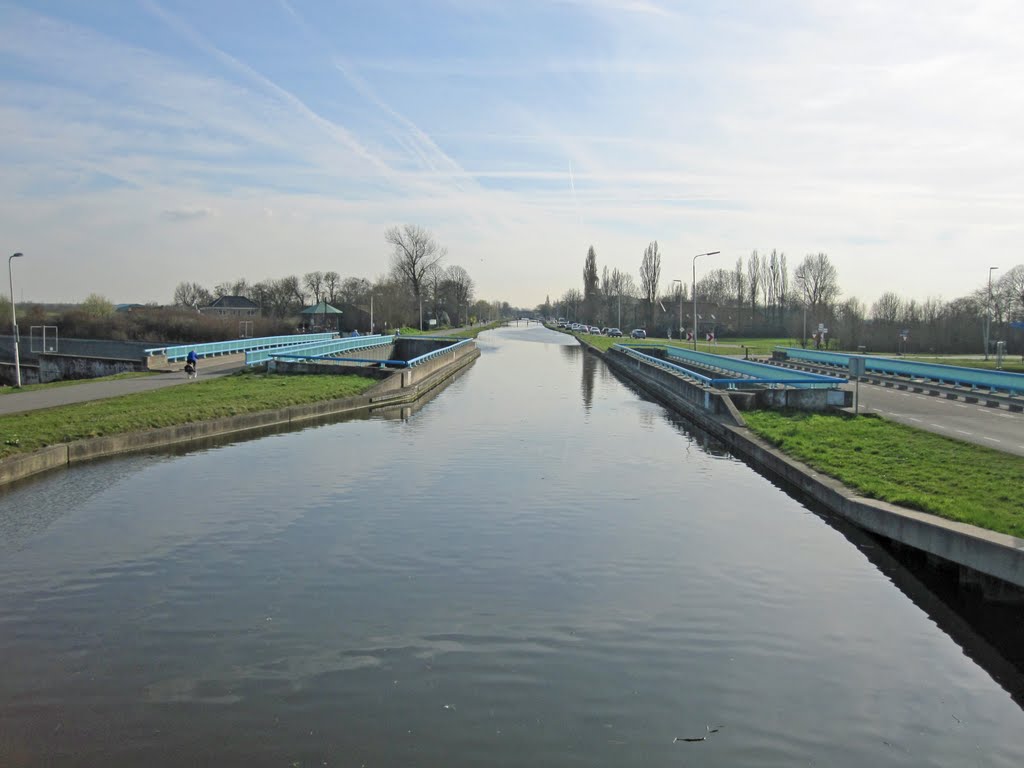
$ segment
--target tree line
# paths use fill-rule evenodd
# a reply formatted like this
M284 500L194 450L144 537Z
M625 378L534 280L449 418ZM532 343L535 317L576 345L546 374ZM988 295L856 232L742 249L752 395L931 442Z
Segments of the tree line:
M355 308L368 314L372 308L377 330L407 326L423 329L431 325L464 325L477 320L498 319L512 310L507 302L491 302L475 298L475 283L467 270L457 265L446 265L447 253L430 232L417 225L408 224L387 228L383 238L390 249L389 270L372 282L364 277L342 277L337 271L315 271L252 283L245 278L218 284L211 290L195 282L180 282L174 292L173 302L176 306L199 308L210 305L216 298L223 296L242 296L254 302L266 317L282 319L296 316L305 307L325 302L340 309Z
M560 317L601 327L644 328L653 336L678 335L694 331L692 307L696 300L698 337L710 331L721 337L791 338L798 343L855 349L862 346L871 351L977 352L983 350L986 329L991 350L1002 339L1016 352L1024 352L1024 331L1011 324L1024 321L1024 265L1018 265L964 296L948 301L935 298L919 301L891 291L883 293L870 307L854 296L843 299L837 270L826 252L808 254L791 270L783 250L753 251L746 260L740 256L730 268L711 268L692 286L681 278L662 283L662 254L657 241L651 241L642 252L636 278L616 268L599 270L594 245L589 246L584 262L582 291L572 287L552 303L549 295L536 311L547 317Z
M439 327L510 318L520 312L505 301L487 301L476 297L475 282L464 267L446 264L447 251L428 230L413 224L389 227L383 237L389 251L387 272L374 280L356 276L344 277L336 271L315 271L252 282L244 277L207 287L197 281L181 281L174 289L171 306L133 305L134 312L117 312L114 303L99 294L91 294L81 304L50 306L29 302L18 306L18 323L26 332L31 326L56 325L62 337L101 338L175 343L210 341L239 335L238 317L220 317L199 312L222 296L244 296L261 309L248 332L257 336L294 333L302 309L325 301L346 313L347 326L368 332L371 305L376 331L405 327L429 327L432 319ZM10 319L9 300L0 295L0 315Z

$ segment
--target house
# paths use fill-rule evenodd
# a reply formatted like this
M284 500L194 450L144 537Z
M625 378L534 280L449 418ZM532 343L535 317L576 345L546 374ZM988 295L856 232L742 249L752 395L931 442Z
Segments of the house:
M200 308L200 313L206 315L243 318L259 317L261 313L259 305L244 296L221 296L208 306Z

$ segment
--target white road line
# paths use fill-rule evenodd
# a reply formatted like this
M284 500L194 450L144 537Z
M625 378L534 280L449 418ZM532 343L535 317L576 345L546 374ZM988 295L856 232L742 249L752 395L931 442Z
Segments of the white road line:
M922 420L917 418L912 417L908 417L910 421L921 423Z
M965 404L955 402L951 404L956 407L963 408L968 408L969 406Z
M940 429L945 429L949 428L944 425L932 423L931 422L930 426Z
M983 439L996 443L1001 443L1001 440L995 438L984 436L983 435Z
M967 431L961 430L955 430L957 433L969 436L973 436L973 433Z

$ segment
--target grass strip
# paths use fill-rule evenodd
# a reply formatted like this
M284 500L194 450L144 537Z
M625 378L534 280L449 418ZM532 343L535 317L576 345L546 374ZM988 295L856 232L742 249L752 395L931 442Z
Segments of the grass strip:
M790 456L839 481L864 496L998 532L1024 538L1024 461L1020 457L908 427L873 416L850 418L842 415L754 411L743 413L749 428Z
M47 446L81 439L133 432L358 395L374 385L374 379L351 375L320 375L284 376L245 371L233 375L206 381L197 381L153 391L15 414L0 416L0 459L18 453L31 452Z

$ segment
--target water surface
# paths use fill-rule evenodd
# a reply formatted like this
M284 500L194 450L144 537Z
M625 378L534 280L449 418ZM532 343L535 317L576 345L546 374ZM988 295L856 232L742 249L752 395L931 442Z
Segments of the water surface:
M480 337L481 359L410 418L347 421L176 455L138 456L76 467L0 493L0 765L709 766L1024 765L1024 716L1009 694L870 559L868 549L621 381L564 335L534 327L504 329Z

